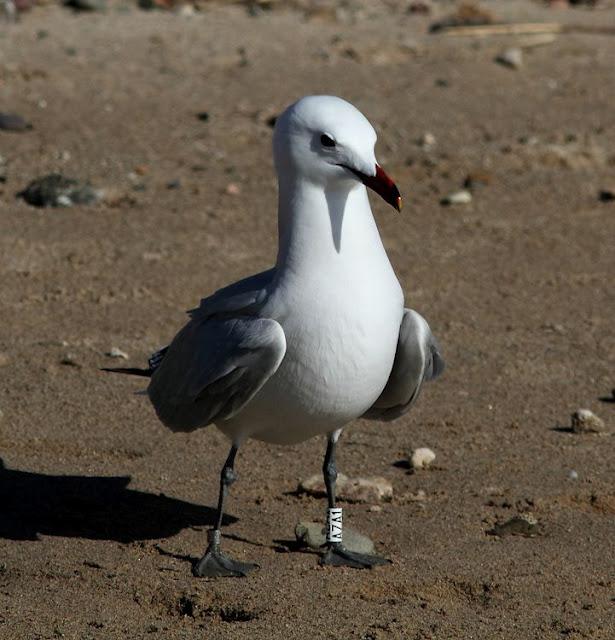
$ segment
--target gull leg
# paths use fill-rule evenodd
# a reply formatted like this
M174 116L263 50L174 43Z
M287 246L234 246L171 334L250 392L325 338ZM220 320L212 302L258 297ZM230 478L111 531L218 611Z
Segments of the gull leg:
M342 508L336 508L335 491L335 485L337 477L337 471L335 459L335 452L337 441L341 433L341 429L329 434L328 443L323 465L323 475L327 492L328 508L326 543L326 550L320 561L320 565L346 566L357 568L370 568L374 566L387 564L391 561L375 555L365 554L350 551L344 547L342 540Z
M234 560L222 552L220 548L221 536L221 528L224 511L224 502L230 487L237 477L234 471L234 463L238 448L233 444L222 470L220 477L220 487L217 514L217 521L215 527L208 531L208 546L204 555L193 567L193 575L197 577L242 577L259 565L250 563L245 563Z

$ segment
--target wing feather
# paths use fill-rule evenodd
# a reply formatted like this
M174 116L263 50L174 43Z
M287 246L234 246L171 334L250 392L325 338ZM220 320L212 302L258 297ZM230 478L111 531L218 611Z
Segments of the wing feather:
M161 421L174 431L190 431L217 421L230 418L242 409L254 396L277 369L286 352L286 341L282 327L275 320L248 316L226 318L197 316L192 318L171 343L159 367L155 370L148 388L148 394Z
M391 421L406 413L418 398L424 382L434 380L443 373L445 365L437 342L424 318L411 309L405 309L401 325L396 353L392 370L384 390L374 404L363 416L364 418L385 421Z

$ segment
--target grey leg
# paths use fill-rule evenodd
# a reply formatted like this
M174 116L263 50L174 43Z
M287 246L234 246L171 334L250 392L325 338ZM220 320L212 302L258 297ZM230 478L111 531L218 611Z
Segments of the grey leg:
M323 473L327 494L328 504L327 535L326 550L320 561L321 565L346 566L357 568L370 568L374 566L387 564L391 561L375 555L364 554L350 551L344 547L342 540L342 528L341 509L336 509L335 488L337 473L335 458L336 445L342 430L338 430L329 435L323 466ZM336 521L335 525L330 527L330 521L334 517Z
M239 562L230 558L220 550L221 534L221 528L224 511L224 503L230 487L235 481L237 477L234 471L234 464L238 446L233 445L222 469L220 477L220 486L216 524L214 528L208 531L208 546L204 555L193 567L193 575L200 577L239 577L246 576L248 572L256 568L257 564Z

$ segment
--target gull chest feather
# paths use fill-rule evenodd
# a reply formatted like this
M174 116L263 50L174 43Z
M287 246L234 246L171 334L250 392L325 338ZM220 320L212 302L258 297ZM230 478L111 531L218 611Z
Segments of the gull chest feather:
M237 419L234 428L255 438L278 443L298 442L315 435L336 429L359 416L372 405L386 384L393 364L403 309L403 295L392 269L386 269L379 279L355 277L336 282L329 280L303 282L301 288L294 284L290 287L281 286L272 299L272 307L284 310L275 318L282 326L286 335L287 351L279 369Z

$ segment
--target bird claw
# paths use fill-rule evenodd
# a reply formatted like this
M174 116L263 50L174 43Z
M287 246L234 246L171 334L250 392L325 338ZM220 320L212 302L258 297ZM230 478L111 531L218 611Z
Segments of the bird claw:
M390 564L390 560L374 555L366 554L350 551L338 543L329 546L320 560L320 565L335 566L347 566L358 569L371 568L375 566Z
M259 566L253 563L246 563L234 560L225 554L221 552L218 546L210 545L201 559L196 562L193 567L192 572L195 577L245 577L251 571Z

